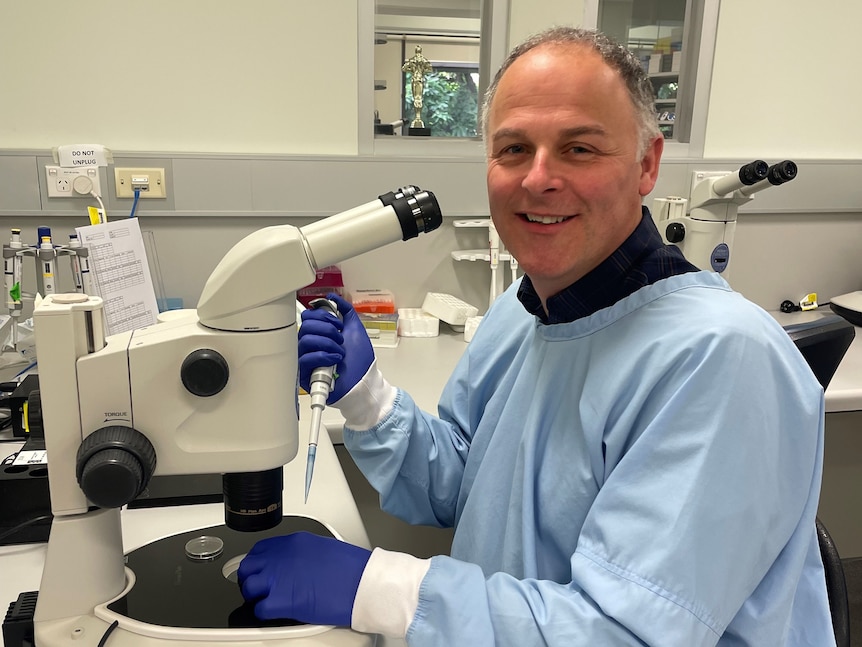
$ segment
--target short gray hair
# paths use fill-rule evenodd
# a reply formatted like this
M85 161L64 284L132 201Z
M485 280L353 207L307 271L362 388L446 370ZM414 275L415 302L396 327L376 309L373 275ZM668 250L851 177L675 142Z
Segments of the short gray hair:
M529 51L539 46L548 44L561 45L569 44L581 45L594 51L600 55L605 64L617 71L625 85L634 108L638 124L639 142L638 157L642 158L650 142L657 137L662 136L658 126L655 104L655 97L652 85L640 62L631 51L604 34L595 30L569 27L553 27L532 36L515 47L509 54L492 81L485 93L482 108L481 126L483 139L487 142L490 110L500 81L505 72L516 60Z

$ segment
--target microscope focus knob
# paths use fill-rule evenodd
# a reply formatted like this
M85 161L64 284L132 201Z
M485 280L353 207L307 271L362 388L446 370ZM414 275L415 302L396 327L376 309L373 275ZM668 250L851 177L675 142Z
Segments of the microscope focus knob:
M135 429L119 426L108 426L100 429L86 437L79 447L77 454L76 473L78 482L83 492L92 503L101 508L118 508L136 499L145 489L156 467L156 455L154 447L146 437Z
M670 243L677 243L682 241L685 237L685 228L683 224L679 222L673 222L668 225L665 232L666 239Z
M193 394L200 397L210 397L222 391L227 384L229 377L229 370L228 363L220 353L211 349L198 349L189 354L183 361L180 372L182 382L186 389Z

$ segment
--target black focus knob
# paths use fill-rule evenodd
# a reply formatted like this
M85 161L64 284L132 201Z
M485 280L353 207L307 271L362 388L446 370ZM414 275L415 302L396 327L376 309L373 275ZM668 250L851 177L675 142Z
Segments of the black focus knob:
M677 243L682 241L685 237L685 228L683 224L678 222L673 222L667 226L665 234L669 243Z
M181 380L186 389L191 393L200 397L209 397L217 394L226 387L229 377L229 370L228 363L220 353L211 349L198 349L189 354L184 360L181 367Z
M90 501L100 508L117 508L129 503L138 497L146 487L156 467L156 454L153 445L143 434L132 428L119 426L109 426L98 430L84 439L77 452L76 475L80 487Z
M36 389L29 393L27 398L26 417L26 426L31 438L44 438L44 432L41 403L40 390Z

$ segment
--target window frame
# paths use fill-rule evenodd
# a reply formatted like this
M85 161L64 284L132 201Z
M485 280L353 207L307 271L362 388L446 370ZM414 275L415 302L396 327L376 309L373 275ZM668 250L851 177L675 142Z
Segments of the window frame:
M481 138L456 138L444 137L416 138L383 136L374 137L374 57L375 3L360 1L357 5L358 41L358 119L357 148L359 156L388 157L445 157L466 158L485 157ZM696 77L690 100L689 141L685 143L671 140L665 142L664 159L699 159L703 158L720 0L687 0L686 13L687 46L691 51L686 54L695 65ZM509 0L482 0L482 15L480 41L480 79L479 96L482 97L492 74L500 67L509 50ZM581 26L597 29L599 0L584 0ZM691 26L698 23L700 30L695 31Z

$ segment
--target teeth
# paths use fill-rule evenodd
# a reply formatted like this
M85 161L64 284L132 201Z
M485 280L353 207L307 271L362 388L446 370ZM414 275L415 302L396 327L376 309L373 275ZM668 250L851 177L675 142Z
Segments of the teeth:
M553 224L561 222L567 219L569 217L563 216L556 217L552 216L539 216L531 214L525 214L528 221L533 222L538 222L544 224Z

